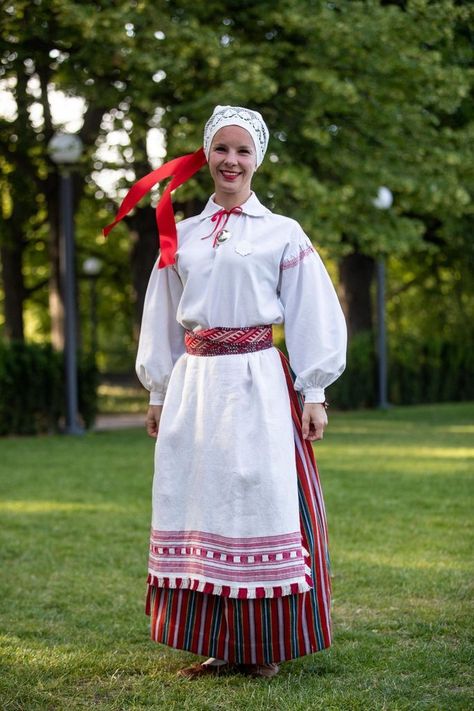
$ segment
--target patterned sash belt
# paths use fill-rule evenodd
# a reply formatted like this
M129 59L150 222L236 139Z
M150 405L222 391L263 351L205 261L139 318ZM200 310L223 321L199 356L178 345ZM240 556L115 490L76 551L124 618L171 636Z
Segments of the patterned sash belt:
M188 354L199 356L208 356L249 353L271 348L273 344L271 325L253 327L235 328L220 327L207 329L196 332L187 330L185 334L185 347Z

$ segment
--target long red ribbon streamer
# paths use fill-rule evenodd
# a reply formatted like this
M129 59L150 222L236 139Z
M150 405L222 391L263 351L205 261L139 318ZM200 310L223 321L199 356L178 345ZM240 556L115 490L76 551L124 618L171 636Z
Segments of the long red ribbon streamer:
M172 178L163 193L156 207L156 218L160 244L160 255L159 268L174 264L177 245L177 234L174 213L171 198L171 192L188 180L207 162L202 146L196 152L179 157L168 162L143 177L132 186L121 203L115 220L104 228L103 233L105 237L120 222L151 189L156 183L168 177Z

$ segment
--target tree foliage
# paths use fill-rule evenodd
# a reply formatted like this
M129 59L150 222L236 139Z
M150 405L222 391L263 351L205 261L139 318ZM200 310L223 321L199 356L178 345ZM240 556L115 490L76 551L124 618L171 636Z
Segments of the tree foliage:
M473 210L472 6L450 0L410 0L406 2L286 0L210 0L204 4L183 0L74 2L70 0L12 0L2 5L1 79L16 99L16 115L0 119L0 167L3 219L0 235L2 267L16 249L23 281L17 287L26 300L26 312L41 334L48 328L48 300L45 283L49 281L49 313L57 270L56 170L47 157L46 144L55 129L50 105L54 89L85 100L84 118L80 133L85 145L78 188L78 256L97 254L106 262L100 281L102 338L119 350L131 342L134 298L141 304L144 278L156 251L153 217L145 205L104 244L99 229L109 219L116 203L96 183L106 170L119 169L117 194L151 167L146 145L150 130L159 128L169 157L197 149L201 142L202 126L216 103L246 104L262 111L271 129L268 158L256 176L255 189L269 207L297 218L325 255L340 260L353 253L370 258L390 255L394 268L392 316L399 323L405 322L416 291L423 298L431 274L456 270L458 288L464 292L470 287L466 268L474 259L470 228ZM175 196L184 213L204 200L211 186L204 171ZM392 209L379 211L372 202L380 185L387 185L395 195ZM112 131L120 131L120 144L107 153L102 148ZM472 309L472 301L465 297L464 309ZM83 318L89 308L83 293Z

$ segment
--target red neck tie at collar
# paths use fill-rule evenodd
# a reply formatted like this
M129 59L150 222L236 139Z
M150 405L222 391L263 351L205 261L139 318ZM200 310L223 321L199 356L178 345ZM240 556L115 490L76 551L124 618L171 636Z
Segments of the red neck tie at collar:
M215 247L218 236L222 233L226 226L231 214L241 214L243 210L241 206L236 206L228 210L223 208L214 214L211 219L212 222L217 222L210 234L200 239L206 239L210 237L214 236L213 247ZM221 224L223 220L223 224Z
M151 189L155 184L168 177L172 178L163 193L156 207L156 219L159 237L160 253L159 268L175 264L175 255L177 247L177 234L173 208L171 200L171 192L192 177L207 161L202 146L197 152L179 157L168 162L146 175L135 183L129 190L121 204L114 221L104 228L103 233L105 237L122 220Z

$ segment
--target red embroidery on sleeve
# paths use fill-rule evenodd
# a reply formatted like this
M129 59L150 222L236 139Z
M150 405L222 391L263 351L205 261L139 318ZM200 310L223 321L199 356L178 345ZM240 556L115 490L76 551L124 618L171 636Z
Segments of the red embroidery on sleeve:
M314 247L311 245L305 248L301 248L298 255L290 259L285 260L281 264L280 269L283 270L291 268L295 266L310 254L314 252Z

